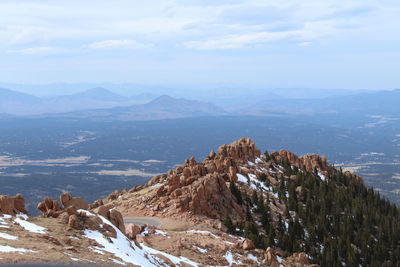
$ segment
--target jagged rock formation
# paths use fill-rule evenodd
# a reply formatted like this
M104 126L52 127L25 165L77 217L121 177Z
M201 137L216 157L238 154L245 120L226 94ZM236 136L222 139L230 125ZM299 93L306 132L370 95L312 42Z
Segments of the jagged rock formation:
M289 151L285 150L280 150L279 152L275 152L271 153L271 157L279 161L287 160L290 164L298 168L307 172L311 173L316 170L325 176L329 176L329 172L337 172L338 170L328 164L326 156L321 156L317 154L313 154L305 155L300 157ZM362 178L346 170L345 175L350 179L354 179L362 183L363 183Z
M27 212L25 209L25 202L24 198L22 194L18 194L14 197L4 195L0 195L0 213L10 214L11 215L15 215L19 213L23 213L26 214Z
M45 198L44 201L39 203L37 207L42 213L42 217L48 217L59 218L59 221L65 224L70 228L81 230L86 229L98 230L103 229L110 232L105 235L116 237L116 232L111 228L105 229L100 227L101 221L96 217L89 217L83 212L79 212L79 210L89 210L89 205L83 198L73 197L69 193L65 193L60 196L61 207L58 203L58 201L50 198ZM125 233L125 227L121 213L109 206L101 206L92 211L102 216L108 220L124 233Z
M235 221L244 221L245 206L239 204L229 188L230 182L238 183L238 176L242 178L241 183L254 181L253 187L260 187L261 183L255 178L261 174L265 174L270 184L277 185L281 179L285 178L282 172L268 173L269 166L276 165L273 161L267 162L261 158L260 152L249 138L243 138L229 145L222 145L217 152L211 151L203 162L198 162L192 157L179 166L175 170L171 170L166 174L153 177L146 185L134 187L129 191L115 192L105 199L97 201L93 204L92 208L112 202L127 193L139 192L145 188L156 187L156 195L146 197L139 201L135 200L129 204L125 204L127 209L130 205L140 209L146 206L151 208L149 215L156 215L165 217L177 215L184 213L203 216L214 219L222 220L228 216ZM284 150L270 154L278 162L286 160L292 165L306 172L312 172L316 170L321 174L328 177L330 171L336 170L328 164L326 158L315 155L307 155L299 157L290 152ZM273 209L280 210L282 214L286 208L277 203ZM296 189L300 195L305 190L300 187ZM349 178L359 178L352 174ZM243 182L244 177L249 180ZM294 175L291 179L297 179Z

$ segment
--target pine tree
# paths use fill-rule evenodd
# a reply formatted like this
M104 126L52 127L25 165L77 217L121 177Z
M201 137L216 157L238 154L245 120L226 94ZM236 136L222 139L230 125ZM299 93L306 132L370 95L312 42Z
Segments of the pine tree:
M236 232L235 228L230 217L228 216L227 216L224 221L224 224L227 228L227 232L230 234L235 234Z
M230 183L230 187L229 187L231 192L235 197L237 201L238 204L241 205L243 204L243 201L240 190L236 187L235 182L231 181Z

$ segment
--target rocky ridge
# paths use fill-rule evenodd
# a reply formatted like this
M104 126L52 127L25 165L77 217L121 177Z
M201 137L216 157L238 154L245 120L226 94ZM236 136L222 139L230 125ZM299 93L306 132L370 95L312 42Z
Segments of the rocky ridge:
M128 191L114 192L106 198L94 203L95 207L106 205L114 207L127 217L153 217L161 220L174 218L175 220L184 221L190 226L208 230L222 240L227 230L224 221L228 216L232 221L234 225L244 225L246 218L246 205L239 202L230 187L232 183L248 196L254 191L261 193L268 202L268 207L272 212L273 221L277 222L279 218L287 213L287 208L281 201L273 188L279 184L282 180L297 179L295 175L286 175L284 165L288 165L305 173L314 173L318 179L327 179L338 170L328 164L326 158L318 155L307 155L299 157L289 151L283 150L266 155L261 154L250 139L243 138L231 144L221 146L217 152L212 151L202 162L197 162L193 157L186 160L183 164L163 175L155 176L145 185L135 187ZM252 251L257 261L267 263L272 266L277 266L281 262L285 262L286 266L292 266L290 262L301 262L302 266L308 264L307 255L295 254L282 260L282 252L269 248L265 251L257 250L249 240L238 239L234 240L230 239L223 244L220 250L213 244L213 251L219 251L214 256L215 262L223 262L223 257L227 251L235 251L236 255L246 255L247 251ZM179 250L184 254L185 248L192 246L204 247L204 245L193 243L186 240ZM362 182L361 178L351 173L346 173L348 179L352 179ZM300 187L295 189L299 194L305 190ZM226 245L233 242L234 246ZM262 181L261 177L267 181Z
M250 139L243 138L233 143L221 146L217 152L212 151L202 162L197 162L193 157L188 159L181 165L165 174L153 177L147 184L127 190L113 192L106 198L98 200L89 205L84 199L73 197L67 193L61 195L59 200L47 198L36 207L42 212L41 217L26 217L23 196L19 195L15 197L0 196L0 211L5 214L0 221L6 226L20 229L24 223L10 226L18 218L37 224L39 228L43 228L44 233L27 233L19 235L17 239L44 240L48 247L44 250L33 244L24 248L23 255L18 261L56 261L85 263L120 264L155 266L310 266L308 255L302 252L287 255L278 248L257 249L255 244L251 240L230 233L226 221L227 217L235 227L246 226L249 212L257 221L261 218L256 213L254 208L249 208L232 189L236 188L246 197L255 192L267 200L266 205L271 212L272 222L276 226L281 219L288 220L293 214L281 200L275 189L284 181L300 179L295 175L288 174L287 170L295 169L302 173L310 173L323 182L339 171L328 164L326 158L318 155L307 155L299 157L289 151L283 150L269 154L261 154ZM124 218L151 218L160 222L161 226L147 225L124 224ZM363 183L361 178L349 172L344 172L347 178ZM1 238L0 234L0 258L5 257L7 263L19 258L3 256ZM300 200L306 188L299 186L295 190ZM29 251L39 252L30 255ZM140 260L133 260L133 255Z

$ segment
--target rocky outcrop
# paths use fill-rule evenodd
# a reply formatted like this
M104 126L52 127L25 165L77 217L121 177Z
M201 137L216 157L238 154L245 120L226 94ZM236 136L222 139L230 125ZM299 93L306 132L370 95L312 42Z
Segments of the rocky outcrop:
M63 208L68 208L66 207L72 206L76 208L77 209L81 209L88 210L89 208L89 206L87 202L82 198L76 197L72 197L69 193L65 193L61 195L60 196L60 201Z
M62 206L59 205L58 201L51 198L45 198L44 201L39 203L37 207L42 213L42 217L48 217L59 218L59 221L67 225L69 228L82 230L86 228L91 229L98 229L96 225L101 223L97 218L94 223L93 218L86 216L86 212L80 212L77 210L89 210L89 206L85 200L77 197L72 197L69 193L65 193L59 196ZM122 215L119 211L112 209L112 206L101 206L92 211L98 214L109 220L114 225L124 233L125 233L125 228ZM112 233L116 234L115 230L109 229Z
M260 156L260 151L255 148L255 144L248 138L243 138L233 143L221 146L218 150L218 153L211 151L204 161L199 163L193 157L186 160L184 164L171 171L164 175L155 176L149 181L148 186L161 183L163 184L157 191L157 197L162 199L159 204L157 209L161 210L167 207L174 209L178 212L188 212L194 214L203 215L217 219L222 219L229 215L238 220L242 219L244 212L243 207L237 204L236 200L230 191L227 185L230 181L237 181L237 175L240 166L250 161L254 162L255 159ZM110 201L112 196L110 195L105 202Z
M18 194L14 197L4 195L0 195L0 212L3 213L11 215L15 215L19 213L25 213L26 215L27 211L25 209L25 200L22 194Z
M275 152L271 153L271 157L275 160L279 162L286 160L292 165L304 171L311 173L315 170L324 175L328 177L330 172L334 173L339 171L332 166L328 164L326 156L321 156L317 154L308 154L300 157L289 151L285 150L280 150L279 152ZM343 174L349 179L354 179L359 182L364 183L361 177L347 171Z
M49 198L45 198L43 202L41 202L37 205L37 209L41 211L43 217L58 217L62 212L61 208L57 200L52 200L54 199L47 197Z
M127 224L125 228L126 228L126 236L131 239L134 240L135 240L137 235L141 234L144 230L145 227L143 226L132 224Z
M109 205L102 205L92 211L102 216L107 219L114 225L124 233L125 233L125 225L124 223L122 214L111 206Z
M280 150L279 152L275 152L271 153L271 157L275 159L275 160L279 162L285 160L286 160L292 165L298 168L307 172L311 172L315 169L320 170L318 171L326 173L329 171L330 167L325 156L321 156L316 154L312 154L306 155L299 157L293 153L289 151L285 150Z
M69 209L80 210L78 209L89 210L89 206L87 202L83 199L78 197L72 197L69 193L65 193L60 195L60 198L61 206L58 201L51 198L45 198L43 202L41 202L37 205L37 209L38 209L42 212L42 216L47 217L53 217L57 218L60 214Z

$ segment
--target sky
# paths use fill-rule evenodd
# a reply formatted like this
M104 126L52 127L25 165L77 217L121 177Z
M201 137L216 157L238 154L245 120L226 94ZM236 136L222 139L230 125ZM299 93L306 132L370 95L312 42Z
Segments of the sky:
M40 84L62 82L72 83L95 82L158 84L220 84L290 88L400 89L400 1L396 0L271 0L201 0L152 0L146 1L124 0L0 0L0 83Z

